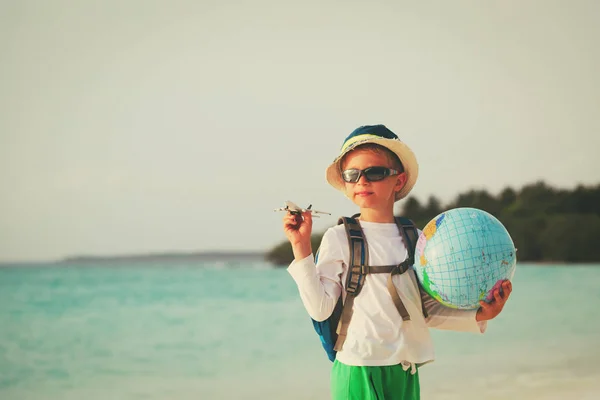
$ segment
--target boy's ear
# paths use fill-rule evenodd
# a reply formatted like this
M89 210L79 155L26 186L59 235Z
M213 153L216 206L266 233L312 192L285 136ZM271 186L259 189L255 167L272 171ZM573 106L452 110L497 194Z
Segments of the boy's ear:
M397 176L397 181L395 187L395 191L400 191L405 185L407 181L407 175L405 171Z

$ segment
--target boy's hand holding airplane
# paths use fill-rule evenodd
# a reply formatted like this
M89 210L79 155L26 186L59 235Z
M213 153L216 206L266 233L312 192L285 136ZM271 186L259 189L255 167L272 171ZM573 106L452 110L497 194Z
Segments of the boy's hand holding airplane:
M285 207L278 209L274 211L286 211L283 221L284 225L284 232L286 236L291 243L295 259L299 260L303 259L312 254L311 238L313 213L330 214L325 212L311 210L311 205L307 209L303 209L291 202L287 201Z

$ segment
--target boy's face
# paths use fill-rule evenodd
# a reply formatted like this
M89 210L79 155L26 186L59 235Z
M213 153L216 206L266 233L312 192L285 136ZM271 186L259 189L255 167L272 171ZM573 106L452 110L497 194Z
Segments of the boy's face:
M351 183L345 182L345 191L347 196L357 205L361 208L367 208L381 210L393 210L393 206L395 201L395 193L402 189L407 179L405 172L398 175L387 176L383 180L377 181L368 181L363 173L357 183ZM357 148L346 155L342 164L342 170L354 169L363 170L370 167L383 167L395 169L390 159L385 153L371 150L364 150Z

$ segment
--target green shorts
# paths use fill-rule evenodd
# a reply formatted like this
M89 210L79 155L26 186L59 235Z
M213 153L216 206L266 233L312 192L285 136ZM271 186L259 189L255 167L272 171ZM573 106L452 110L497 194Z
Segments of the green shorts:
M420 389L418 371L413 375L409 369L405 372L401 364L389 366L349 366L335 360L331 373L331 392L333 400L420 400Z

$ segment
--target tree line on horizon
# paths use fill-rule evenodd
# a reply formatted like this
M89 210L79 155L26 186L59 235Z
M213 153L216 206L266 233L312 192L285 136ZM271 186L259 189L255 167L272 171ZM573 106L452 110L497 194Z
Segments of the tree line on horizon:
M436 216L447 210L463 207L477 208L493 215L505 226L518 250L517 259L524 262L562 262L571 263L600 261L600 245L598 241L600 237L600 184L593 186L579 185L572 190L554 188L541 181L523 186L520 190L505 188L497 195L493 195L485 190L471 190L460 194L449 203L443 204L435 196L431 196L423 203L413 196L406 197L396 214L410 218L421 229ZM293 259L293 253L289 242L285 241L267 252L266 260L277 266L287 266ZM311 238L313 253L318 249L324 232L313 234Z

